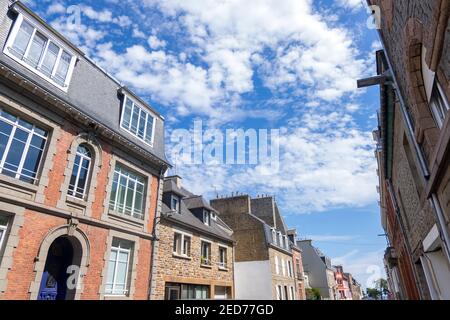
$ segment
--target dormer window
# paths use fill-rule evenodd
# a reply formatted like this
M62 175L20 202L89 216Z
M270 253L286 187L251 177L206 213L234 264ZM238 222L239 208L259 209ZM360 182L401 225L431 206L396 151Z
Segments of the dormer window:
M273 244L275 244L276 246L277 242L277 234L275 229L270 230L272 231L272 240Z
M132 100L129 97L125 96L123 103L121 119L120 126L124 129L149 145L153 145L153 140L155 125L155 120L154 116L150 114L150 112L137 104Z
M278 232L278 245L281 247L283 247L283 236L281 232Z
M211 219L210 215L211 213L207 210L203 210L203 223L206 225L210 226L210 217Z
M180 198L178 196L174 195L172 195L171 198L171 209L179 213L180 213Z
M68 88L76 60L75 54L73 54L58 41L50 36L41 28L36 27L38 24L33 22L31 18L27 18L20 12L5 46L4 53L30 70L60 89L66 92Z

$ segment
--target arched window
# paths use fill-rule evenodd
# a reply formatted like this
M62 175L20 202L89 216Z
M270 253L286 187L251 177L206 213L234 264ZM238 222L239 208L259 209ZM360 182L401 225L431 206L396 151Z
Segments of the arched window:
M92 159L91 152L89 148L84 144L80 144L77 149L74 165L71 176L69 184L68 193L71 196L84 200L86 195L87 185L88 183Z

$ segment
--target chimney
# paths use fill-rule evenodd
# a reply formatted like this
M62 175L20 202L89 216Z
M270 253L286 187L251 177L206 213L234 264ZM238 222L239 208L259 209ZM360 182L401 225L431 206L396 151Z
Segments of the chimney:
M182 178L178 175L172 175L174 176L169 176L164 179L167 180L173 180L176 184L178 188L181 188L182 184Z

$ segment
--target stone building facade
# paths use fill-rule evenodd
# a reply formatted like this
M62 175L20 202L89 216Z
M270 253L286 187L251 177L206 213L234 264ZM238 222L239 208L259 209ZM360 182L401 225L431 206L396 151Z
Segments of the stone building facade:
M236 242L235 251L235 298L240 299L265 299L294 300L298 299L295 280L291 245L287 233L286 226L273 197L250 198L247 194L228 197L211 200L211 206L220 214L220 218L233 230L233 236Z
M302 254L302 250L297 245L297 234L295 229L291 229L287 231L288 237L291 243L294 274L296 281L296 288L297 296L298 300L306 300L306 294L305 289L306 291L305 276L303 266Z
M370 0L368 4L379 6L381 10L381 27L379 33L384 49L384 55L378 54L378 77L372 78L372 84L381 84L381 103L379 137L383 170L381 181L382 204L386 204L385 197L390 196L396 219L391 219L390 227L386 227L390 242L395 250L393 255L387 257L392 263L391 268L396 267L398 261L402 268L400 280L404 289L403 298L442 299L450 299L450 238L449 234L450 208L450 119L448 115L450 91L450 0L419 1ZM395 239L395 228L400 228L403 239Z
M20 2L0 0L0 43L2 50L0 57L0 299L149 299L149 294L155 217L160 209L161 178L168 167L164 154L163 119L155 110L95 65L78 49ZM129 122L139 121L139 128Z
M232 299L234 295L234 264L234 244L231 230L220 218L218 214L202 197L192 194L181 185L181 179L178 175L165 178L164 187L161 221L158 225L158 247L155 258L154 286L152 290L151 299Z

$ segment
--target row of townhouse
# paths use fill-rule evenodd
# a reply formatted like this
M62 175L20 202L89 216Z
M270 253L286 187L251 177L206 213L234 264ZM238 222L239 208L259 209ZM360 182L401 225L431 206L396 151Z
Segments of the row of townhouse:
M303 266L308 288L314 288L319 290L321 299L326 300L361 300L363 295L361 286L353 276L349 273L344 272L342 265L332 265L332 260L316 247L312 245L312 240L298 240L297 243L298 247L302 249Z
M295 242L295 230L288 230L273 198L269 197L253 199L243 196L208 201L184 188L178 176L164 177L170 166L165 156L164 135L164 118L152 107L99 67L80 50L19 1L0 0L0 166L0 299L221 299L238 298L261 299L305 299L305 290L301 251Z
M391 293L397 299L450 299L450 112L450 0L416 1L370 0L368 4L378 6L382 17L379 32L383 50L376 52L377 76L359 81L359 87L379 85L381 102L378 118L379 125L373 136L378 145L375 153L378 163L379 188L382 225L387 234L388 244L384 259Z

